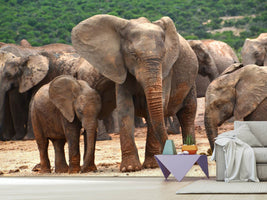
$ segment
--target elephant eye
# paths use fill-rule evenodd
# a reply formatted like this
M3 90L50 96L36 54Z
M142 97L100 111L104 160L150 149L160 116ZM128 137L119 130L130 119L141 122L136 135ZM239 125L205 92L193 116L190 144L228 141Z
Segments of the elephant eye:
M215 109L219 110L222 106L222 104L217 102L213 104L214 108Z
M5 70L4 75L6 78L11 78L16 76L20 76L19 75L21 72L21 70L17 67L13 65L8 65L10 66L6 66Z
M259 56L259 52L256 51L254 54L257 58Z
M130 52L130 53L137 61L139 58L135 52Z
M78 114L82 114L82 109L80 108L77 109Z
M136 53L134 52L130 52L130 53L132 56L136 57Z
M218 104L214 106L217 108L218 109L222 108L221 107L221 105Z
M5 72L4 76L7 78L12 78L12 74L9 72Z

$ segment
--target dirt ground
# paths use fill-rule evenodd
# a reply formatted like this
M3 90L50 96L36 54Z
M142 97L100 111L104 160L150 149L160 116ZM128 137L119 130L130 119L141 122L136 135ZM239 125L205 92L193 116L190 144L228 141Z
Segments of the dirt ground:
M41 174L32 170L37 163L39 163L39 154L36 142L32 139L27 141L6 141L4 142L0 141L0 172L1 176L70 176L66 173L62 174L57 174L53 172L50 174ZM163 176L161 171L159 168L153 169L144 169L138 172L122 173L119 170L121 159L120 143L118 134L110 134L113 140L105 141L97 141L96 145L95 160L98 171L81 174L71 174L71 176ZM198 148L198 153L206 153L209 147L208 140L206 136L203 120L204 104L204 98L198 98L198 109L195 122L196 141ZM146 128L137 128L135 131L135 139L139 154L140 160L142 163L144 160L144 156L146 136ZM176 148L177 152L181 152L182 138L181 134L177 134L175 135L169 135L169 139L173 140ZM194 165L191 170L187 174L187 176L206 176L204 174L198 165ZM214 161L210 161L210 156L208 156L209 168L209 172L210 176L215 176L215 170L216 166ZM233 123L227 122L222 125L219 129L219 133L233 129ZM51 142L49 145L49 156L51 163L52 171L54 167L54 152L52 144ZM81 136L81 155L83 155L83 139ZM67 144L66 146L66 160L68 160Z

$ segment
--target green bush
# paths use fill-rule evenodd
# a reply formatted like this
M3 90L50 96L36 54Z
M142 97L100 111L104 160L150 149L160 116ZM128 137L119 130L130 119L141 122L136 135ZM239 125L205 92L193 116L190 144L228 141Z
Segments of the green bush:
M241 1L233 0L208 0L204 1L194 0L187 1L181 0L153 0L127 0L123 1L119 0L60 0L56 1L44 0L33 1L29 0L0 0L0 42L7 42L18 43L21 39L25 38L36 46L54 42L71 43L70 34L73 27L81 21L97 14L109 14L128 19L138 18L143 16L152 21L157 20L163 16L169 16L174 22L179 33L187 39L206 39L211 38L221 40L228 43L238 51L246 37L256 37L262 32L267 32L267 3L263 0L245 0ZM220 17L227 16L238 16L239 14L246 17L238 20L229 20L225 21L224 26L233 26L246 30L238 37L229 32L211 35L207 30L220 29L222 21ZM249 17L256 14L255 18ZM206 23L209 19L211 23Z

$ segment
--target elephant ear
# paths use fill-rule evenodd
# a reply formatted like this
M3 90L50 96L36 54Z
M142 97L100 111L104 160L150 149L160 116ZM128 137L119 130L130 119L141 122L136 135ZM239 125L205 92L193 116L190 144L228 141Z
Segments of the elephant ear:
M267 97L267 69L264 67L260 67L256 65L248 65L240 69L240 78L236 86L236 105L234 111L234 115L236 119L236 120L240 120L247 116L254 111L259 104Z
M235 63L231 65L224 70L220 75L223 75L232 73L237 70L245 66L241 63Z
M153 23L161 27L165 32L165 39L166 55L163 61L163 65L166 66L163 68L162 75L164 79L168 74L169 74L170 70L177 59L179 54L179 37L177 31L173 22L170 17L162 17L161 19L154 22Z
M72 43L77 52L94 66L102 74L113 81L120 84L124 82L126 78L127 72L124 66L124 62L123 57L121 53L121 37L119 31L125 27L128 23L128 20L113 16L109 15L96 15L83 21L73 28L72 33Z
M40 55L31 55L24 61L22 62L25 62L22 75L21 75L19 83L19 92L22 93L27 91L36 85L42 80L43 80L46 75L47 75L49 68L49 61L47 57Z
M198 73L204 76L208 75L212 80L219 76L219 73L214 60L210 53L208 49L203 43L201 40L190 40L192 41L188 41L191 47L195 53L198 59L199 63L199 71Z
M50 83L49 92L49 97L53 104L59 109L62 114L69 122L73 122L75 115L74 106L74 102L78 95L80 91L80 86L76 79L70 76L63 75L57 77Z

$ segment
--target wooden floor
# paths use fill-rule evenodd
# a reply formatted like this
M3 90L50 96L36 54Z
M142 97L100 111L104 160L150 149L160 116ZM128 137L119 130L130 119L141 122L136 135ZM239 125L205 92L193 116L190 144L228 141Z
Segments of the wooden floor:
M253 195L255 194L247 195L237 195L233 194L225 195L192 195L188 194L184 195L176 195L177 190L190 184L202 178L199 177L186 177L179 183L175 178L171 177L166 180L162 177L94 177L90 176L76 177L66 177L60 176L58 177L0 177L0 185L1 199L10 199L14 200L19 199L25 199L29 200L34 199L47 199L51 200L56 199L62 199L66 200L71 199L90 199L94 200L101 199L114 199L118 200L123 199L123 200L132 199L164 200L182 199L189 200L237 200L243 199L252 200L267 200L267 195ZM210 178L216 180L213 176Z

